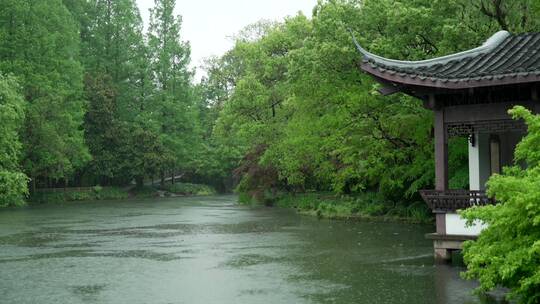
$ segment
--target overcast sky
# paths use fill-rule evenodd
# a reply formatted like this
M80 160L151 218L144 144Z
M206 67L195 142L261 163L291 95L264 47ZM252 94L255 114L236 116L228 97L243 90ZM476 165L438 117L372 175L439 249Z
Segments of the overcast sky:
M177 0L176 13L182 15L183 19L182 35L184 40L190 41L192 50L192 66L197 67L201 65L202 59L214 55L220 55L231 48L233 44L229 38L246 26L262 19L279 20L286 16L291 16L302 10L306 16L311 16L312 9L316 4L318 0ZM154 0L136 0L144 20L148 24L148 9L153 6ZM201 75L199 71L197 78Z

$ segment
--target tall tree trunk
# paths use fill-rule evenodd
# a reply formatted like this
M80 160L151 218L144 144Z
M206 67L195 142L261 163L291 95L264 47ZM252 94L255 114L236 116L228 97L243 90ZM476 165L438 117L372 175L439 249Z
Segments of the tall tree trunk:
M144 185L144 180L143 176L138 176L135 178L136 182L136 188L139 189L143 187Z
M161 172L161 180L160 184L163 188L165 185L165 173L163 169Z
M35 176L31 178L31 186L30 193L33 194L36 192L36 178Z
M171 176L171 184L175 184L175 171L173 168Z

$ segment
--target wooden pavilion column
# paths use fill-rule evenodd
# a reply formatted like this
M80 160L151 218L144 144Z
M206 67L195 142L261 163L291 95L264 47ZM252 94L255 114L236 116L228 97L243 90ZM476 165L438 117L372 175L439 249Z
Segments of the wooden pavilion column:
M448 149L447 136L445 128L444 119L444 113L443 109L438 109L434 111L435 115L434 124L435 150L435 164L436 186L436 190L443 191L448 190Z
M444 109L441 107L435 109L434 126L435 152L435 160L436 190L440 191L444 191L448 190L448 146L447 137L444 120ZM437 234L444 235L446 234L446 213L436 213L436 226Z

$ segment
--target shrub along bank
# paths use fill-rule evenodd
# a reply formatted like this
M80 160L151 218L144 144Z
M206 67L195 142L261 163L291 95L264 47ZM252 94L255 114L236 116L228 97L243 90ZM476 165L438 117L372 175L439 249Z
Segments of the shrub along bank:
M159 191L165 191L164 196L170 196L171 194L182 195L203 196L216 194L216 191L210 186L200 184L182 183L176 183L158 187L146 186L138 188L134 188L104 187L98 186L86 188L77 188L55 189L37 191L29 197L29 202L38 204L51 203L60 203L76 201L116 200L132 198L145 198L156 197L160 195Z
M403 221L415 223L431 223L433 219L431 212L423 202L418 202L411 204L397 203L386 201L379 195L375 193L367 193L355 196L341 196L330 193L305 193L299 194L283 193L273 197L267 196L263 201L265 205L271 205L284 208L291 208L295 209L302 214L332 219L362 219L398 221ZM251 196L244 194L240 194L240 203L245 204L252 204L256 202Z
M45 203L61 203L75 201L107 200L125 199L129 197L129 193L127 189L125 189L114 187L106 187L96 186L89 188L78 188L72 189L68 188L64 190L60 189L52 191L38 191L32 194L29 198L30 203L44 204Z

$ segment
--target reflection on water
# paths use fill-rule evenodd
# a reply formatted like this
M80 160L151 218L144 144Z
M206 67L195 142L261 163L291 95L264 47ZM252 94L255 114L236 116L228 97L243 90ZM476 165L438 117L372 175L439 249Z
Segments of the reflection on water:
M203 198L181 198L128 202L106 202L34 207L0 212L0 303L444 303L497 303L501 295L478 297L470 295L475 284L459 279L459 268L433 265L431 242L423 238L433 227L392 223L334 222L299 216L288 210L236 206L234 196Z

